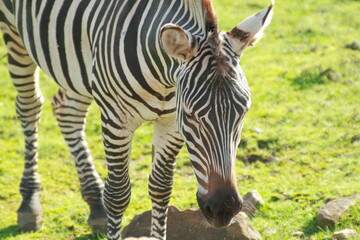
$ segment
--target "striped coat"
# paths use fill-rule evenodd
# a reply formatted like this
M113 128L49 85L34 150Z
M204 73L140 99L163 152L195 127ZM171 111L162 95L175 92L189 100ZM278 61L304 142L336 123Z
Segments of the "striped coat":
M152 201L152 213L151 236L165 240L167 207L171 195L175 158L184 141L187 145L190 157L199 185L197 196L199 205L207 221L216 228L229 225L234 215L240 210L242 201L238 192L234 170L236 149L240 139L244 116L250 106L250 93L245 76L238 63L244 49L258 41L271 18L273 5L245 20L228 32L220 32L210 0L128 0L120 1L98 0L0 0L0 26L7 46L10 76L18 93L16 101L17 113L24 131L26 145L25 158L25 169L20 188L24 200L18 211L18 223L23 230L37 230L41 224L42 209L39 202L40 180L37 171L37 128L43 100L39 87L37 71L39 67L59 84L60 88L52 101L52 107L60 128L74 159L81 185L83 198L90 206L89 224L94 232L105 232L107 223L107 239L119 239L121 219L130 199L131 188L128 169L133 133L144 121L154 121L152 172L149 178L149 194ZM87 109L94 99L101 110L101 121L108 173L108 177L104 187L94 167L85 138L84 126Z

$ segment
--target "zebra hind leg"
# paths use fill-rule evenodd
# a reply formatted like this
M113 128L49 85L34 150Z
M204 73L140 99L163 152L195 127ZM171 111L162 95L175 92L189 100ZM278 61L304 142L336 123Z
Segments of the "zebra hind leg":
M42 208L40 202L40 190L41 186L40 179L38 172L38 125L42 109L43 99L39 86L37 66L29 56L15 28L7 24L1 23L1 27L8 52L8 68L13 84L17 90L16 105L16 112L21 124L23 130L25 141L25 159L24 169L20 185L20 190L23 200L17 212L18 216L17 221L21 231L27 232L32 231L36 231L41 228L42 220Z
M88 108L92 101L92 98L85 97L66 90L61 87L52 100L52 106L53 112L57 120L63 136L72 155L80 182L82 197L88 204L90 208L90 215L88 219L88 223L93 233L106 233L107 225L107 218L102 199L103 183L95 168L85 137L85 122Z
M174 171L176 162L175 160L177 155L183 144L176 127L176 123L174 118L166 118L154 122L153 153L153 158L152 171L149 180L149 194L152 201L151 237L154 237L158 239L166 239L166 226L168 206L172 192Z

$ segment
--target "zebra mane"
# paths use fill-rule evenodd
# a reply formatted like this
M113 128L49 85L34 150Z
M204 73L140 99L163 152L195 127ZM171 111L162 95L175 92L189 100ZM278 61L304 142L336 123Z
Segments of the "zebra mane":
M221 47L222 43L222 41L220 38L218 25L218 21L215 14L211 0L201 0L205 16L205 27L208 34L208 43L210 47L213 54L217 61L218 70L220 70L220 74L223 75L226 69L227 68L223 66L226 66L225 61L226 59L225 54Z
M215 13L213 9L212 2L211 0L201 0L202 7L204 11L205 17L205 24L206 30L207 32L211 32L218 31L218 24L217 19Z

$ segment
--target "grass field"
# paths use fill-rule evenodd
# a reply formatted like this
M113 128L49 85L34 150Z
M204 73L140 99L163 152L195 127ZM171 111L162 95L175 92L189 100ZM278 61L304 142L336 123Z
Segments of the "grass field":
M293 1L277 0L274 17L264 37L254 48L248 49L241 60L241 64L247 76L252 93L252 106L246 117L242 140L238 150L236 167L239 190L242 195L250 190L257 189L265 200L265 207L253 218L252 223L265 239L273 240L304 239L331 239L333 230L320 230L315 219L317 210L330 199L360 193L360 50L348 45L360 39L360 0L315 0ZM50 108L50 100L58 88L46 75L41 75L41 87L46 100L40 126L39 168L43 188L41 199L44 212L43 228L37 233L20 233L16 224L16 211L22 201L18 189L23 169L23 140L22 131L16 117L14 100L16 93L12 86L6 68L6 58L0 59L0 239L104 239L104 236L94 236L86 224L88 208L81 198L75 169ZM124 218L125 225L137 214L150 209L150 203L147 193L147 179L150 171L152 123L146 123L136 133L131 162L132 200ZM197 184L184 148L178 158L173 195L170 204L185 209L197 207L195 196ZM260 0L213 0L222 29L228 31L240 21L267 6L270 1ZM94 104L88 117L87 137L99 173L105 180L106 171L101 140L101 132L98 109ZM352 208L335 229L353 228L360 234L360 205ZM294 231L304 231L304 236L300 238L291 236ZM1 42L0 56L5 55L5 47Z

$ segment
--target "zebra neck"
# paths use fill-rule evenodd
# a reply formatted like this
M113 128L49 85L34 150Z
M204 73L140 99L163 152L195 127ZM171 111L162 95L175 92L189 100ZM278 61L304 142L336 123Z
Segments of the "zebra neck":
M181 26L199 39L200 41L206 38L210 25L214 23L215 19L212 8L211 0L147 0L131 1L118 1L110 2L106 1L99 4L99 12L105 9L103 14L99 13L97 22L103 27L93 28L98 34L90 33L97 44L91 44L97 47L99 52L107 53L110 59L105 59L100 56L99 62L100 68L106 65L105 62L110 61L115 67L115 72L109 72L107 75L115 79L122 79L125 73L132 73L126 77L130 83L136 82L143 86L151 86L157 89L162 88L157 84L164 85L167 90L174 87L181 69L181 63L175 59L171 59L162 52L159 41L159 33L162 26L167 23L172 23ZM111 71L107 69L102 69L105 71ZM109 81L105 79L102 81Z

